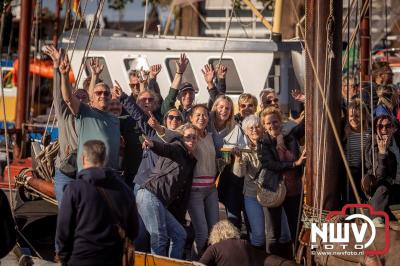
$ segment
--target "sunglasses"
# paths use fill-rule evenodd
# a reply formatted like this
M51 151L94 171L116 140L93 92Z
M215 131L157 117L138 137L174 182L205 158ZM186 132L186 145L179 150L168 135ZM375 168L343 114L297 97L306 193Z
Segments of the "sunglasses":
M271 104L272 102L277 103L279 102L279 99L277 98L273 98L275 99L268 99L264 102L266 102L266 104Z
M178 121L182 121L182 117L180 116L169 115L166 117L170 120L173 120L174 119Z
M188 134L190 135L183 136L184 140L196 140L197 138L197 136L193 134Z
M105 97L109 97L111 93L108 91L94 91L94 94L98 97L99 97L103 95Z
M145 98L140 98L139 101L147 102L152 103L150 102L154 102L154 98L149 98L143 97Z
M379 130L380 130L384 129L382 128L389 129L392 127L392 124L390 123L386 124L378 124L377 126Z
M248 108L252 108L255 106L252 104L240 104L240 108L243 109Z

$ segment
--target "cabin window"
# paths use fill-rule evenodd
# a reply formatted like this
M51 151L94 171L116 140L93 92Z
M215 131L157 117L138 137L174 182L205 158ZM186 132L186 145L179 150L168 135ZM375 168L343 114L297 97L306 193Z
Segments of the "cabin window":
M142 67L144 70L148 70L150 67L150 66L147 60L146 56L139 55L138 57L134 58L130 58L124 59L124 64L127 72L128 74L129 70L134 70L132 69L140 70Z
M272 66L269 73L268 74L264 87L265 88L272 88L279 96L280 92L280 60L279 58L275 58L273 62Z
M192 84L194 89L195 89L196 93L199 91L198 87L194 74L190 61L189 62L185 71L182 77L182 83L184 82L188 82ZM176 71L175 61L180 59L178 58L167 58L165 62L166 66L171 82L172 82L173 78L174 78Z
M229 94L241 94L244 92L243 87L238 74L237 69L232 59L222 59L221 62L224 65L228 68L228 72L226 76L226 93ZM208 63L213 65L215 70L220 58L209 59Z
M99 63L103 65L103 71L100 73L99 78L100 79L109 86L113 87L113 83L104 57L97 57L95 58L99 58ZM85 62L85 72L87 77L89 77L91 76L90 65L90 59L96 57L88 57ZM76 76L76 78L78 74L77 72ZM82 82L84 81L82 80L81 80Z

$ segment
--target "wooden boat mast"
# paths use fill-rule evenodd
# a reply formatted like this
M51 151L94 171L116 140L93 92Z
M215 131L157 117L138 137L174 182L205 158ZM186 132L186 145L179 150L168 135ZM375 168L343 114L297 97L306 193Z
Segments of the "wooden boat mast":
M333 131L328 119L319 88L318 79L327 100L327 104L333 117L334 126L339 130L341 109L341 66L342 36L342 0L321 1L317 0L306 0L306 14L305 43L308 48L310 57L306 55L306 76L305 80L306 104L306 148L307 152L306 175L306 205L326 210L337 210L339 206L339 182L340 175L338 166L341 162L340 155ZM326 26L330 20L330 27Z
M14 147L13 154L14 158L21 158L23 155L22 148L22 142L23 138L22 134L23 128L23 124L26 120L27 108L27 92L29 84L29 67L30 45L30 40L32 20L32 2L29 0L21 0L21 10L19 31L18 52L19 66L17 86L18 90L17 89L16 118L15 124Z
M360 33L360 65L361 77L361 81L369 81L369 75L372 73L369 73L370 57L370 37L371 39L370 32L370 7L367 2L370 0L363 0L361 6L365 6L367 3L367 8L364 14L361 14L361 19L359 35Z

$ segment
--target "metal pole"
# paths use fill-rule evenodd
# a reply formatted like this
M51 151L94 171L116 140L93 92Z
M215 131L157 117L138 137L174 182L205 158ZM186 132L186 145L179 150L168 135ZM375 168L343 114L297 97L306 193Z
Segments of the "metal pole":
M53 43L55 47L57 47L58 41L58 37L60 30L60 14L61 9L60 0L56 0L55 20L54 25L53 42Z
M144 20L143 33L142 37L145 38L147 27L147 14L148 4L148 0L146 0L145 7L145 15Z
M283 40L282 39L281 29L281 25L283 9L283 0L275 0L274 11L273 23L272 34L272 40L279 41Z
M243 0L244 3L250 8L253 13L254 14L260 19L262 23L268 30L272 31L272 26L268 21L257 9L250 0ZM281 0L276 0L279 1Z
M15 125L16 133L14 137L14 158L21 158L22 154L21 150L22 138L22 134L23 124L26 118L26 110L27 106L26 101L27 91L29 84L29 64L30 38L32 18L32 2L28 0L21 0L21 10L19 30L18 57L19 61L19 65L17 87L18 87L17 94L17 100L16 107L17 105L16 120Z
M370 41L370 14L369 10L370 10L369 4L366 11L364 14L362 14L360 26L360 64L361 78L361 82L364 81L369 81L369 63ZM362 0L362 6L363 6L370 0Z

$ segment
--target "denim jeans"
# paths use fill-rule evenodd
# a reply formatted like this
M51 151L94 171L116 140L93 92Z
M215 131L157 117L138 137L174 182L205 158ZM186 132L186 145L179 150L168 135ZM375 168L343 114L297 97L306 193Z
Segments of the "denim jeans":
M70 178L70 177L65 175L57 168L55 168L55 178L54 176L55 184L55 191L56 197L58 204L58 208L61 204L61 203L64 191L67 185L76 179ZM58 253L58 249L59 251L56 241L55 243L55 252Z
M64 191L66 186L75 180L75 179L65 175L57 168L55 170L55 191L56 197L58 204L58 206L60 206Z
M244 200L245 210L249 225L248 229L250 237L250 241L253 246L260 247L264 246L266 243L266 237L265 216L266 212L264 210L263 206L257 201L256 197L244 196ZM290 236L290 232L288 224L286 215L284 211L282 211L281 228L281 233L279 241L282 243L290 242L291 238Z
M138 223L139 227L138 234L135 240L134 241L135 249L138 251L147 253L151 251L150 248L150 236L146 229L143 221L140 215L138 215ZM136 198L138 190L140 189L140 185L134 184L134 192L135 198Z
M145 189L138 189L136 200L138 211L143 220L145 226L150 235L151 252L158 255L181 259L183 255L184 248L186 241L186 232L183 227L165 207L161 201L152 193Z
M218 194L214 185L213 187L197 188L192 188L188 205L188 210L194 230L195 235L195 239L192 250L191 255L191 260L198 260L201 256L206 246L209 233L214 225L218 222L219 218Z
M294 243L295 241L298 219L299 210L301 197L299 195L297 196L286 197L282 205L278 207L274 208L265 208L266 215L267 239L267 252L273 254L279 254L275 252L278 251L281 243L285 243L287 242L282 242L281 237L282 230L281 229L282 219L282 215L283 209L287 216L287 220L289 225L291 238Z

